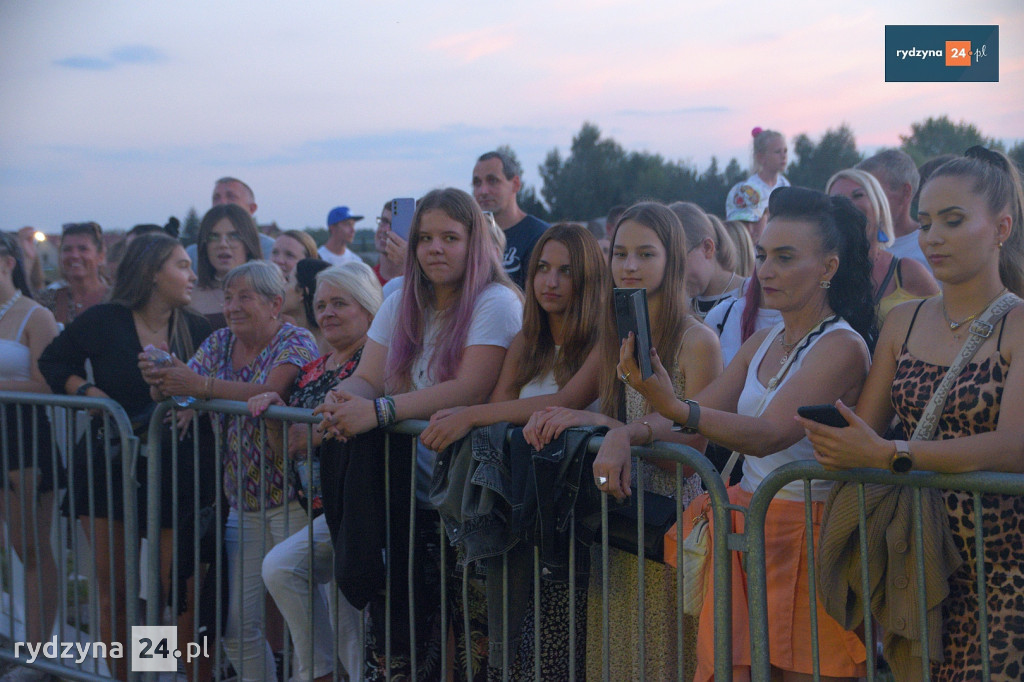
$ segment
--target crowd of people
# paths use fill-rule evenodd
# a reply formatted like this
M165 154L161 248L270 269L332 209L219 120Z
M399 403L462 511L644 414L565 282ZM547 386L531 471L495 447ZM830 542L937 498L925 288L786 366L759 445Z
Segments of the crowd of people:
M533 679L536 655L543 679L597 679L607 658L614 679L714 679L713 583L708 580L702 614L678 633L674 557L640 557L624 548L610 548L607 566L583 556L573 590L560 575L510 607L506 651L495 636L490 585L442 538L434 494L444 453L504 422L520 427L523 446L537 453L574 427L599 427L604 439L588 473L597 489L622 501L637 493L682 501L679 541L711 504L696 473L677 481L676 463L636 459L630 448L664 440L693 447L730 475L729 501L744 508L764 477L787 462L816 459L829 468L872 467L900 472L1024 471L1024 372L1012 360L1024 342L1024 202L1019 172L1003 154L978 147L933 165L926 179L902 152L884 151L813 189L789 186L785 136L754 128L752 175L731 189L721 218L691 203L644 201L610 211L605 232L567 221L550 226L519 208L520 168L502 151L483 153L472 170L472 192L439 188L418 199L407 239L392 230L392 202L378 216L374 268L350 249L359 215L343 205L329 211L329 239L319 248L307 232L289 229L271 241L256 227L254 192L235 177L218 179L194 246L176 240L176 226L139 226L128 235L112 282L104 276L105 241L96 223L66 224L60 242L61 282L44 288L21 235L0 233L0 390L110 398L122 406L143 439L157 404L172 397L180 405L161 437L161 451L188 454L160 461L160 551L162 592L181 595L174 607L182 642L194 638L198 597L211 576L193 571L195 534L219 523L224 543L202 561L225 557L227 610L218 640L240 680L277 680L282 619L292 638L297 679L440 679L443 643L453 636L454 676L492 680L506 661L511 679ZM55 557L22 530L49 535L53 508L80 520L95 554L100 639L125 642L125 600L116 590L132 548L123 546L125 518L147 518L146 458L140 458L131 483L111 475L98 419L67 454L50 442L46 411L5 406L3 514L9 543L26 568L26 638L47 641L55 616ZM976 574L973 496L947 490L938 525L955 547L943 609L941 651L929 661L899 659L893 670L914 680L929 665L933 680L973 679L980 674L979 581L989 610L992 679L1020 679L1024 664L1024 500L1012 495L984 494L984 576ZM812 615L805 513L816 543L835 491L830 481L814 480L808 513L801 481L782 487L769 509L765 532L771 666L780 679L805 679L814 670L812 624L816 621L822 679L855 680L866 675L865 633L818 601ZM619 340L612 288L646 290L654 374L644 380L632 336ZM749 679L751 660L745 560L733 552L732 663L736 679ZM271 406L305 407L323 419L314 427L262 418ZM248 402L249 419L194 411L189 403L217 399ZM828 426L796 415L799 406L834 404L849 426ZM382 437L390 425L410 418L430 421L418 438ZM415 470L414 477L391 474L389 502L382 481L386 456ZM967 342L975 354L958 375L943 379ZM18 666L0 680L44 679L38 670ZM125 484L139 485L138 509L120 504ZM185 672L205 682L214 674L206 660ZM450 617L443 623L439 606L446 584ZM642 624L637 596L641 574L646 585ZM112 676L125 677L124 661L110 660ZM607 614L599 597L603 580L610 588ZM922 437L922 415L938 425ZM952 392L933 412L928 400ZM209 521L220 499L226 513Z

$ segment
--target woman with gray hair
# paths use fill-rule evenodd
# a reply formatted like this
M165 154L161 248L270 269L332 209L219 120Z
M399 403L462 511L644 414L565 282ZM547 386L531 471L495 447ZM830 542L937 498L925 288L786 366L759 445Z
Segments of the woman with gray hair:
M311 333L280 319L286 284L277 266L263 261L250 261L231 270L224 278L224 313L228 326L212 333L186 364L175 358L173 367L158 369L142 353L139 364L156 400L185 395L207 400L215 398L242 401L269 390L288 397L301 368L317 357L317 348ZM223 645L241 680L276 680L276 670L271 650L265 639L261 617L263 593L261 566L265 553L307 521L293 486L288 485L284 454L268 446L257 419L221 418L221 431L225 434L223 490L230 506L225 532L230 588L228 617Z
M312 529L304 527L272 549L263 560L263 579L288 625L298 658L297 679L321 681L331 679L335 667L328 604L319 586L332 580L334 565L332 531L336 530L338 486L320 484L320 480L335 482L334 462L325 460L320 468L320 433L314 430L311 450L307 442L308 426L294 423L289 429L288 452L297 468L308 472L305 480L307 507L313 516ZM331 350L316 360L304 366L294 385L288 404L293 407L312 409L321 404L331 388L354 372L360 360L370 324L382 304L381 285L373 270L363 262L351 261L339 266L328 267L317 274L312 306L316 320ZM350 678L358 679L361 667L361 611L353 607L339 593L336 617L339 657ZM267 392L249 399L248 404L254 418L262 415L269 406L286 404L278 393ZM279 422L267 421L267 427L275 439L273 447L281 449Z

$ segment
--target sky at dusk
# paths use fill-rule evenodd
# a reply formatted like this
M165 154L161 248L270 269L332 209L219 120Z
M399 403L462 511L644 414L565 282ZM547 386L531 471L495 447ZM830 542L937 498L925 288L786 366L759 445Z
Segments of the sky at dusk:
M524 183L540 187L537 167L555 146L564 154L583 122L590 121L629 150L645 150L705 168L711 157L749 162L750 128L760 126L815 138L845 122L853 129L861 151L897 145L913 123L938 114L976 124L984 134L1011 143L1024 137L1024 4L1019 0L972 2L938 0L764 3L593 0L560 2L468 3L231 2L93 2L0 0L0 230L30 225L54 234L67 221L95 220L110 231L208 209L214 179L226 175L241 177L256 190L257 220L286 228L322 227L329 208L343 203L370 219L391 196L417 196L437 186L468 188L474 159L499 144L511 144L524 164ZM1000 83L884 83L884 25L889 24L997 24L1000 28Z

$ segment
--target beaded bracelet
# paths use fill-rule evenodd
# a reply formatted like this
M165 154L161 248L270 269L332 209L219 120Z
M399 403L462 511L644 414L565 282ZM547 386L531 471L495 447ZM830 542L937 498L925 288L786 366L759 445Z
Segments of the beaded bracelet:
M377 419L378 427L383 428L395 422L396 420L396 410L394 400L391 396L384 396L379 398L374 399L374 405Z

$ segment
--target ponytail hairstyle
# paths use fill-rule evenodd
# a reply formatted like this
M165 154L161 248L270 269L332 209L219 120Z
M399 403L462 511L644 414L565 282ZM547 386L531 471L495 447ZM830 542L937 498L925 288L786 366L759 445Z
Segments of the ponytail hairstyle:
M784 139L784 136L778 131L763 129L759 127L754 127L751 132L753 138L752 153L752 174L756 174L760 172L761 168L759 157L767 151L769 145L776 139Z
M772 220L782 218L808 222L816 228L823 253L837 253L839 264L826 293L829 307L859 333L872 352L877 338L876 315L870 278L872 266L868 253L868 242L866 234L867 218L846 197L838 196L831 197L819 191L796 187L777 188L771 195L768 209Z
M1011 219L1011 232L999 250L999 274L1004 286L1018 296L1024 296L1024 229L1021 224L1024 217L1024 194L1020 175L1014 164L1005 154L978 145L967 149L963 156L947 162L935 170L928 179L928 183L941 176L969 178L974 181L972 191L985 198L989 211L995 216L1007 212Z
M678 201L668 206L677 216L685 233L687 253L698 247L705 239L710 239L715 245L715 260L720 267L730 272L734 272L736 256L734 244L720 221L715 217L705 212L701 207L694 203Z
M658 291L648 291L648 300L655 294L659 295L658 319L651 319L653 343L670 375L674 373L686 320L690 313L689 300L685 287L686 235L677 215L671 208L657 202L647 201L635 204L624 212L618 222L610 250L610 258L614 260L614 251L620 228L626 221L633 221L654 231L666 252L665 270ZM616 377L615 366L618 362L620 344L615 322L614 301L610 295L606 304L604 339L605 350L600 377L601 411L608 416L618 418L619 407L624 402L623 385Z
M117 269L114 286L110 296L111 302L122 305L132 311L138 311L148 303L155 290L155 277L178 248L183 248L178 241L163 232L147 232L134 238L127 247ZM183 360L190 358L195 351L188 325L181 308L174 308L171 313L168 340L171 352Z
M531 350L523 359L516 372L512 389L517 393L528 383L552 370L558 387L563 387L575 373L579 371L590 352L600 341L605 304L610 291L610 274L600 245L591 232L578 223L556 223L543 233L533 248L526 279L526 298L522 330ZM564 315L563 342L557 354L547 314L538 303L534 281L545 244L552 241L563 243L569 254L569 275L572 281L571 299Z
M22 293L26 298L32 298L33 294L25 272L23 254L16 234L4 231L0 231L0 256L8 255L14 259L15 263L12 273L12 279L14 287Z
M385 372L385 384L390 392L412 389L411 371L414 361L423 348L425 329L425 312L433 309L436 302L433 286L419 262L417 250L423 216L427 211L438 210L466 228L468 240L466 265L458 299L444 311L433 311L437 316L438 332L433 354L428 363L428 375L439 383L454 378L460 364L477 300L487 287L496 283L506 286L519 295L519 289L510 280L504 270L487 222L480 208L470 195L456 188L432 190L418 201L411 225L404 274L404 284L400 298L396 324L389 349Z

